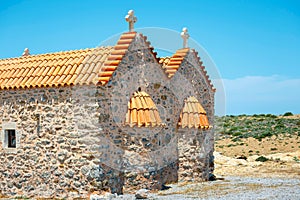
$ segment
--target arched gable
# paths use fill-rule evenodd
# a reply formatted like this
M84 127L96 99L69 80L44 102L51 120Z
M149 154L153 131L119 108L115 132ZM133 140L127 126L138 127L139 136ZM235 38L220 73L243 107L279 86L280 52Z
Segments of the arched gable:
M118 76L120 79L120 77L138 67L143 68L144 74L152 70L160 74L157 76L165 75L160 67L159 62L153 47L151 46L149 41L147 41L147 37L139 33L133 32L129 32L121 35L119 40L113 50L108 57L101 68L98 75L99 85L105 86L110 81L117 80Z

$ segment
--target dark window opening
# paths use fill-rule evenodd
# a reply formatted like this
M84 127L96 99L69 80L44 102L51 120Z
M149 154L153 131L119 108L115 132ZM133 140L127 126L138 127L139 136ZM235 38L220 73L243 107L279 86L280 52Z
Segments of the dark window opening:
M16 135L15 130L6 130L7 134L8 142L8 148L16 148Z

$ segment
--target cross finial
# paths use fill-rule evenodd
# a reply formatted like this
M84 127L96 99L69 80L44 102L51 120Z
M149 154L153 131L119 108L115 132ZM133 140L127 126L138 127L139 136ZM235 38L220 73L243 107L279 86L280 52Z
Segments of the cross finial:
M188 33L188 32L187 28L183 28L181 34L182 39L183 37L183 48L188 48L188 40L190 36Z
M30 54L29 49L27 48L25 48L23 53L22 56L29 56Z
M134 12L133 10L129 10L128 13L125 18L126 20L129 24L129 32L133 32L134 30L134 24L137 20L137 17L134 16Z

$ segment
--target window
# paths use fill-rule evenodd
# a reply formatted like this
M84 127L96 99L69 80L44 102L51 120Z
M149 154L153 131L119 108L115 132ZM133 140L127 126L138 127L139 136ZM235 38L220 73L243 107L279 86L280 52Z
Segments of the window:
M7 144L8 146L6 147L11 148L16 148L16 134L15 130L6 130L5 133L6 131Z
M20 140L19 142L20 136L18 131L16 128L16 123L14 122L7 122L3 124L2 125L2 129L0 132L0 142L2 142L2 147L4 150L5 151L9 153L16 153L18 148L20 147Z

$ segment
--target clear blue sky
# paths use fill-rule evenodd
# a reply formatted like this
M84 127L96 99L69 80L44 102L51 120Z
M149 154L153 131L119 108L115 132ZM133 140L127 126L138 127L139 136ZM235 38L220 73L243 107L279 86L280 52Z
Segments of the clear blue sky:
M245 0L179 1L175 0L169 1L139 1L63 0L0 0L0 58L16 57L21 55L25 47L29 48L32 54L52 52L66 50L88 48L97 46L102 41L115 34L127 31L127 24L123 18L129 9L134 9L138 19L136 28L151 27L160 27L180 31L184 25L188 27L191 37L205 48L215 63L223 80L226 96L226 114L235 114L270 113L279 114L289 111L300 114L300 0Z

